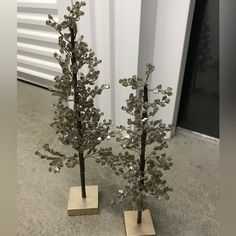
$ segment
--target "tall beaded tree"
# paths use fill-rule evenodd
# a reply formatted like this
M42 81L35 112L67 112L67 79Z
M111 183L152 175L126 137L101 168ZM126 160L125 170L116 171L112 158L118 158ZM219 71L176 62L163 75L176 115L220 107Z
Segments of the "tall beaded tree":
M62 144L71 146L75 151L74 155L68 156L58 151L56 151L47 144L43 145L44 153L36 151L37 155L50 161L49 171L53 171L55 173L59 173L64 164L69 168L73 168L78 164L80 167L80 177L82 198L86 198L85 171L85 159L98 154L97 146L105 139L109 136L109 129L112 121L101 120L102 112L94 106L94 101L95 97L101 94L104 89L108 89L109 85L96 86L95 83L98 80L100 71L96 67L102 61L97 59L94 52L88 47L87 43L83 41L83 36L77 37L77 25L80 18L85 13L81 10L85 3L78 1L70 7L67 6L68 14L64 16L64 20L60 23L56 22L51 15L48 16L47 25L54 28L59 34L58 43L60 47L60 53L55 53L54 55L58 62L62 70L62 76L55 76L55 86L51 89L53 95L58 96L58 102L54 104L55 110L54 120L51 125L59 136L59 140ZM68 105L71 101L73 108Z
M164 150L168 147L167 142L167 132L171 130L171 127L164 124L161 119L157 120L153 118L155 116L159 109L165 107L170 101L169 96L172 96L172 89L168 87L167 89L162 89L162 86L160 85L153 89L149 89L149 83L151 75L154 70L154 66L150 64L147 64L146 69L145 79L140 78L135 75L127 79L121 79L119 82L125 87L130 87L137 92L137 94L131 93L126 101L127 105L122 107L122 110L126 111L132 117L127 120L127 126L119 126L116 138L124 151L117 154L114 153L111 147L107 148L101 148L99 151L101 158L96 161L107 164L114 170L116 175L122 176L127 182L123 190L119 190L119 200L122 200L127 197L131 199L137 212L137 224L141 224L142 220L142 213L145 207L144 202L145 198L149 196L153 196L158 199L162 198L169 199L168 192L173 190L167 186L167 181L161 177L163 176L163 170L169 170L173 164L172 159L167 156ZM153 102L149 102L149 92L160 94ZM147 150L147 146L150 146L149 150Z

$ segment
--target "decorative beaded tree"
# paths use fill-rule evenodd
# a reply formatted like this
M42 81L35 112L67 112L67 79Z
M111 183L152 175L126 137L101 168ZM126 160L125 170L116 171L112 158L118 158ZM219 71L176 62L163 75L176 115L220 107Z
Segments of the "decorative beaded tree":
M168 192L173 190L166 185L166 181L162 177L163 175L162 170L168 170L173 164L170 157L169 159L163 150L168 147L166 140L167 140L167 132L171 130L171 127L166 125L160 120L154 120L153 116L158 112L159 108L165 107L170 101L168 97L172 95L172 89L168 87L167 89L163 90L161 84L154 89L149 89L148 85L151 75L154 70L154 66L150 64L147 64L146 69L146 78L144 79L139 78L135 75L127 79L121 79L119 82L125 87L130 87L137 92L137 96L131 93L126 101L127 105L122 107L122 110L126 111L132 118L127 119L127 127L121 125L118 128L118 133L116 139L120 144L124 151L117 154L113 152L112 148L101 148L99 151L101 158L96 161L107 164L114 170L116 175L120 175L127 181L124 190L119 190L119 200L129 197L134 204L134 206L137 211L137 224L141 224L142 220L142 212L144 209L144 201L146 197L153 196L159 199L163 197L168 200L169 198ZM156 99L152 102L149 102L149 92L159 93L161 97ZM149 152L145 149L148 145L152 145Z
M98 154L97 146L105 139L109 136L109 129L111 124L111 120L107 121L106 120L100 121L103 114L100 110L95 107L94 102L95 97L101 94L104 89L108 89L109 85L96 86L95 83L98 80L100 71L96 69L101 60L98 60L93 51L89 49L87 43L83 41L82 34L77 41L77 24L84 12L80 9L87 4L80 2L78 1L70 7L67 7L68 14L64 16L64 20L60 23L56 22L50 14L46 24L54 28L60 35L58 39L58 43L60 47L60 53L55 53L54 55L62 69L62 76L55 76L55 86L52 90L52 94L59 97L56 105L54 103L55 111L54 121L50 124L55 129L61 143L65 145L70 145L75 151L74 156L67 156L51 148L48 143L42 147L48 154L43 154L37 150L35 154L50 161L49 171L54 171L54 173L59 173L64 164L69 168L75 167L78 163L80 167L80 174L82 198L86 198L85 171L85 159ZM68 105L69 101L73 103L73 109Z

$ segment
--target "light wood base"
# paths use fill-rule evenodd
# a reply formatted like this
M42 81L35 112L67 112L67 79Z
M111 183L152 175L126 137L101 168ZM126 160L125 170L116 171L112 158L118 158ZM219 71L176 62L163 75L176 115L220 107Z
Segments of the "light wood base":
M156 235L150 212L149 210L144 210L142 213L142 222L141 224L137 224L137 211L124 211L124 217L126 233L126 236L156 236Z
M74 186L70 188L70 191L68 205L68 209L67 211L69 216L84 215L89 215L98 214L99 211L98 206L98 187L97 185L95 186L86 186L86 198L82 198L81 193L81 187L79 186Z

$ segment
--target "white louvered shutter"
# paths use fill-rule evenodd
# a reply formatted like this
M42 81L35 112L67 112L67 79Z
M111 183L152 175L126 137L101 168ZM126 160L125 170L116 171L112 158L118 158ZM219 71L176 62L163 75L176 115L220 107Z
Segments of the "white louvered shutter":
M60 72L60 68L52 54L58 50L57 42L58 40L58 35L52 28L48 27L45 23L48 17L47 16L49 13L53 15L57 21L58 17L58 13L56 0L17 0L17 77L20 79L38 84L47 86L51 84L53 80L54 76Z

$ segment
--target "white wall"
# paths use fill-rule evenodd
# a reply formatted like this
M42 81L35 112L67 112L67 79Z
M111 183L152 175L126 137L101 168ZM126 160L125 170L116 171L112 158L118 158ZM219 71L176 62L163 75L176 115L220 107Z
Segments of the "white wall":
M118 82L120 78L124 78L136 74L143 75L146 63L151 62L156 66L156 70L153 75L151 82L151 88L161 83L165 87L173 87L174 93L169 106L161 110L158 114L158 118L162 118L166 123L176 125L179 103L189 39L195 0L127 0L105 0L101 1L87 0L87 4L84 17L82 17L80 24L80 31L85 35L86 39L95 51L98 57L103 60L101 67L101 79L99 83L110 83L111 87L110 91L105 91L105 94L98 99L98 105L105 113L107 117L111 117L116 124L125 124L127 116L120 108L125 102L130 90L126 88L122 88Z
M145 65L148 63L152 63L153 61L155 42L156 25L157 11L157 0L147 0L149 1L142 0L141 15L140 25L140 29L139 54L138 75L141 77L144 76L146 69Z
M167 124L172 124L176 126L178 112L183 78L188 46L193 13L195 4L195 0L158 0L157 3L157 16L156 16L154 52L153 63L156 68L151 81L151 87L154 87L159 84L163 84L164 87L172 87L174 94L171 98L171 101L169 105L158 113L158 117L162 118Z

